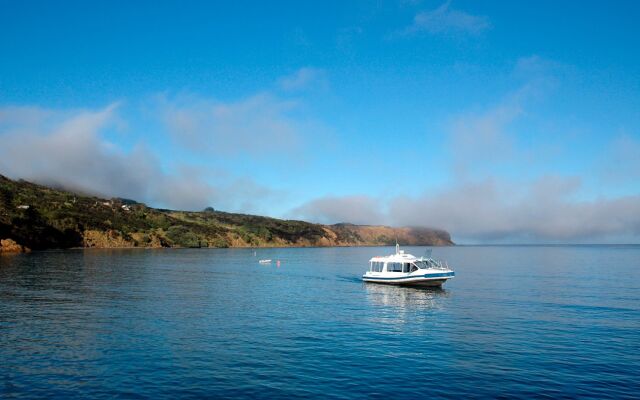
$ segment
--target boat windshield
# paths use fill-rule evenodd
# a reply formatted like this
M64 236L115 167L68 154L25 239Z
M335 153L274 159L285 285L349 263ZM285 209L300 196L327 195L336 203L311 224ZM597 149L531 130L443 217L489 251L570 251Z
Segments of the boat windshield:
M426 259L424 260L419 260L415 261L416 266L421 269L437 268L439 267L437 263L430 259Z
M415 261L415 265L420 269L426 269L428 268L428 264L424 261Z
M436 269L446 269L446 267L441 262L430 258L428 258L424 259L416 260L415 263L420 269L427 269L431 268Z

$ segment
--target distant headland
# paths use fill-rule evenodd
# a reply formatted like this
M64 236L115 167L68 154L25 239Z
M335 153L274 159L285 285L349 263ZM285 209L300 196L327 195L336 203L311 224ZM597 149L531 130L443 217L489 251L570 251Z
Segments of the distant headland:
M21 180L15 181L0 175L0 253L17 252L62 248L108 248L217 247L277 247L378 246L395 244L396 239L404 245L421 245L446 246L454 244L446 231L426 228L358 225L344 223L329 225L243 214L222 212L209 207L199 212L156 209L135 201L119 198L106 199L59 190Z

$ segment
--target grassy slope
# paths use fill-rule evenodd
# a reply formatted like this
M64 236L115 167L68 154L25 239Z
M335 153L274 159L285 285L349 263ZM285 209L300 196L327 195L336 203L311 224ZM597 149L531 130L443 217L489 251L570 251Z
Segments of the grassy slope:
M305 222L215 211L193 212L155 209L143 204L121 199L108 200L89 196L83 196L22 181L14 181L0 175L0 239L11 239L32 249L80 247L229 247L252 246L317 246L382 245L395 243L396 237L403 244L428 245L453 245L447 232L437 230L413 228L394 228L378 226L361 226L348 224L322 225ZM29 205L28 209L18 208L22 205Z

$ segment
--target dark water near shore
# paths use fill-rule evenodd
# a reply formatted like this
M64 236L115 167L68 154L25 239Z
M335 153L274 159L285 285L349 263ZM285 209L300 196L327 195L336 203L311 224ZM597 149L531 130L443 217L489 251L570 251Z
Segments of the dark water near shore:
M132 250L51 252L0 258L0 398L175 398L230 397L241 398L303 397L346 398L487 397L503 396L560 398L565 397L640 398L640 246L553 246L549 247L459 247L434 249L434 256L446 259L458 274L439 291L363 284L359 278L370 256L392 252L391 248L264 249L254 257L253 250L237 249L205 250ZM281 259L281 267L258 265L257 258ZM422 248L406 248L410 252L421 256Z

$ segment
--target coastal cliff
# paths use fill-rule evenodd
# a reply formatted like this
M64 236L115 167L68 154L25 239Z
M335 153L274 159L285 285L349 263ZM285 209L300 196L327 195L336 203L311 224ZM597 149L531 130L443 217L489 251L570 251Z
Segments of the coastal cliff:
M396 239L404 245L429 245L440 246L453 245L449 234L441 230L423 228L375 226L346 224L324 225L294 220L284 220L267 217L216 211L211 208L198 212L158 209L127 199L103 199L91 196L84 196L23 181L15 181L0 175L0 253L57 248L83 247L87 248L166 247L296 247L319 246L374 246L395 244Z

